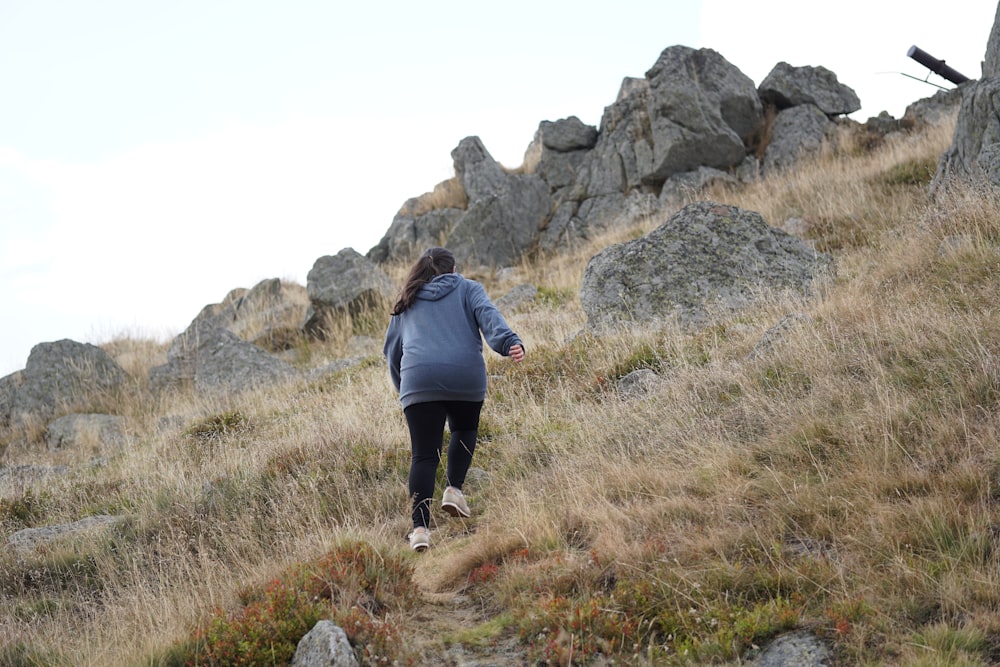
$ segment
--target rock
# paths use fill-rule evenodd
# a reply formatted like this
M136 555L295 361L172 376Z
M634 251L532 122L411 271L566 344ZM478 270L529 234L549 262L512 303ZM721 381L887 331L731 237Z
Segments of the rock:
M113 404L117 393L123 389L128 378L124 370L102 349L93 345L65 339L56 342L40 343L32 348L24 370L6 377L0 386L0 419L5 419L0 425L18 425L34 419L44 423L55 416L76 410L95 410Z
M308 308L309 302L306 288L300 285L284 282L277 278L271 278L260 282L249 290L240 288L231 291L220 303L206 306L192 322L189 328L206 324L210 326L226 328L241 338L272 351L286 349L295 343Z
M695 170L673 175L663 185L658 199L662 206L673 206L696 198L703 190L711 185L722 184L737 188L742 184L735 176L717 169L702 166Z
M104 414L71 414L55 419L46 426L45 442L50 451L65 449L77 449L85 447L100 451L110 448L120 448L124 443L124 421L122 417Z
M560 152L569 152L593 148L596 143L598 134L597 129L593 126L587 125L574 115L556 122L546 121L541 122L536 136L540 140L543 147Z
M787 633L779 636L768 645L761 652L751 663L755 667L822 667L832 664L832 654L829 648L817 637L811 633L802 631Z
M765 78L758 88L758 94L763 102L772 104L780 110L802 105L813 105L827 115L840 115L853 113L861 108L860 100L853 89L839 82L836 75L826 68L809 66L795 67L785 62L779 62Z
M451 153L456 173L466 194L469 204L496 196L503 190L507 177L500 164L493 159L479 138L472 136L461 140L459 144Z
M772 138L766 149L763 166L765 173L773 173L790 168L803 157L817 153L825 140L833 135L836 125L817 107L808 104L788 108L778 113L772 127Z
M307 288L310 304L303 329L311 336L324 340L327 334L327 319L341 312L356 314L370 307L378 307L391 301L397 292L397 288L389 277L372 262L351 248L345 248L335 255L319 257L307 275Z
M646 76L650 84L649 117L653 141L652 168L643 174L643 182L658 184L675 174L690 171L702 166L726 169L741 164L746 154L744 140L762 124L763 110L756 88L751 79L713 50L674 46L665 49Z
M27 465L5 466L0 466L0 482L5 481L11 481L17 484L22 484L25 482L34 482L39 481L51 476L59 476L68 474L70 469L66 466L61 465L57 466L46 466L26 464Z
M230 391L237 392L290 379L298 374L294 368L255 345L242 340L229 330L204 323L191 328L173 341L167 355L168 363L150 369L149 383L152 390L159 392L169 389L189 387L198 392Z
M421 215L398 213L394 218L388 230L379 243L368 252L366 256L371 261L379 264L391 261L411 263L427 248L441 245L451 232L465 211L458 208L433 209Z
M971 85L966 83L949 90L940 90L931 96L914 102L906 107L901 123L905 127L916 127L930 125L936 125L954 119L958 112L961 105L963 90Z
M715 311L730 312L743 308L772 291L789 291L802 295L809 294L815 281L829 271L833 263L829 255L817 253L805 242L765 223L758 213L712 202L696 202L680 210L657 228L638 239L606 248L591 258L584 272L580 296L590 329L600 329L635 321L653 321L676 318L684 325L699 326L708 322Z
M506 314L512 313L522 306L533 302L538 292L537 286L529 284L520 284L511 289L505 294L496 300L495 304L500 311Z
M981 80L962 83L962 100L959 110L952 144L940 158L936 173L930 187L930 194L936 195L953 180L996 188L1000 186L1000 5L990 34Z
M627 78L623 82L616 101L605 109L602 119L597 141L593 149L584 156L577 168L577 178L568 195L564 199L577 200L606 195L627 193L642 186L643 175L652 172L653 140L649 119L649 105L651 98L650 83L646 79Z
M492 268L515 264L536 244L542 224L551 212L552 204L547 184L537 175L513 175L507 177L500 191L489 197L470 201L469 208L458 222L447 240L447 244L461 266Z
M121 521L125 517L109 515L95 515L71 523L44 527L28 528L13 533L8 540L8 545L17 552L22 555L30 553L42 545L66 538L72 538L97 529L110 526Z
M658 376L653 370L646 368L633 371L619 379L616 386L619 394L622 398L639 398L651 392L658 382Z
M343 629L329 620L321 620L300 640L291 663L292 667L349 667L358 665L354 652Z

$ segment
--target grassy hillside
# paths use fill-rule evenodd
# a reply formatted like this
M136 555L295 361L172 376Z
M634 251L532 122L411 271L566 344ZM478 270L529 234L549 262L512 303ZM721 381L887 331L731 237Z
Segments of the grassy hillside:
M40 484L1 482L0 535L101 513L128 517L111 529L50 547L31 557L0 554L0 665L174 665L285 664L299 637L321 617L343 625L364 664L440 664L479 654L550 664L583 664L611 657L615 664L734 664L783 630L805 628L829 642L841 664L984 665L1000 662L1000 308L1000 197L968 187L931 202L924 193L938 157L950 143L951 126L865 150L850 140L789 176L703 197L758 211L775 227L793 219L796 230L836 257L837 277L813 302L767 303L699 331L632 328L599 338L586 335L577 292L587 259L603 246L649 232L662 218L600 238L566 255L524 262L510 277L477 276L495 298L520 281L540 287L535 302L508 317L529 348L524 364L488 356L491 382L474 466L481 469L466 486L475 517L465 522L436 513L432 549L420 555L408 551L408 434L379 351L387 315L374 312L342 327L373 338L366 361L334 375L225 399L181 394L154 400L143 387L146 371L166 358L162 345L123 337L105 346L135 378L135 389L120 409L135 436L120 453L14 446L14 434L0 435L4 463L69 464L76 472ZM641 367L657 373L651 392L629 398L616 391L616 380ZM296 349L295 362L308 368L343 353L343 339ZM751 354L766 331L792 313L800 315L767 352Z

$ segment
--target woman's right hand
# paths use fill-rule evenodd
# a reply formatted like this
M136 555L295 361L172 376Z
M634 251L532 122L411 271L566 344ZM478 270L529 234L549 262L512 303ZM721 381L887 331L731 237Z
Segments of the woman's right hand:
M514 344L509 349L509 356L516 362L521 362L525 356L525 352L523 346L519 344Z

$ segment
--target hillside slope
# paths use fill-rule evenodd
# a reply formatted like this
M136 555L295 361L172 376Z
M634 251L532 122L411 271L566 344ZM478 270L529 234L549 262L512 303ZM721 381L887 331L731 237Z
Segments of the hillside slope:
M929 201L925 189L952 129L945 125L868 150L849 142L791 173L738 191L714 190L701 196L760 212L771 225L787 227L836 257L837 280L812 302L770 302L693 332L669 326L634 327L600 337L586 334L577 293L585 263L600 247L648 232L662 219L604 236L570 253L528 261L502 276L477 276L495 298L522 281L537 285L540 295L508 318L527 343L529 356L520 366L489 356L490 389L468 492L475 516L466 522L435 515L434 547L422 555L408 552L406 478L409 456L406 426L376 346L388 317L375 311L344 325L376 341L366 362L334 374L225 398L182 394L153 399L142 379L166 354L156 343L123 338L105 346L133 376L135 390L120 407L132 435L120 452L54 451L4 435L4 464L68 465L72 472L40 481L0 479L1 534L103 514L123 517L111 527L23 554L7 549L0 557L0 664L91 665L284 664L301 635L322 617L344 627L362 664L657 664L736 664L790 629L808 631L841 664L985 665L1000 662L1000 454L997 447L1000 424L1000 199L995 192L962 187ZM296 349L296 364L310 367L338 354L336 341ZM617 380L640 368L652 371L642 393L620 392Z

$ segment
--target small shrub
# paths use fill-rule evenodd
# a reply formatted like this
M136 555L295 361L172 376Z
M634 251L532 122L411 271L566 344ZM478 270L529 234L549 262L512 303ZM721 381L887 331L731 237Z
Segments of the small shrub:
M252 429L252 422L247 416L237 410L211 416L189 427L184 434L189 437L200 440L209 440L220 439L228 435L244 433Z

